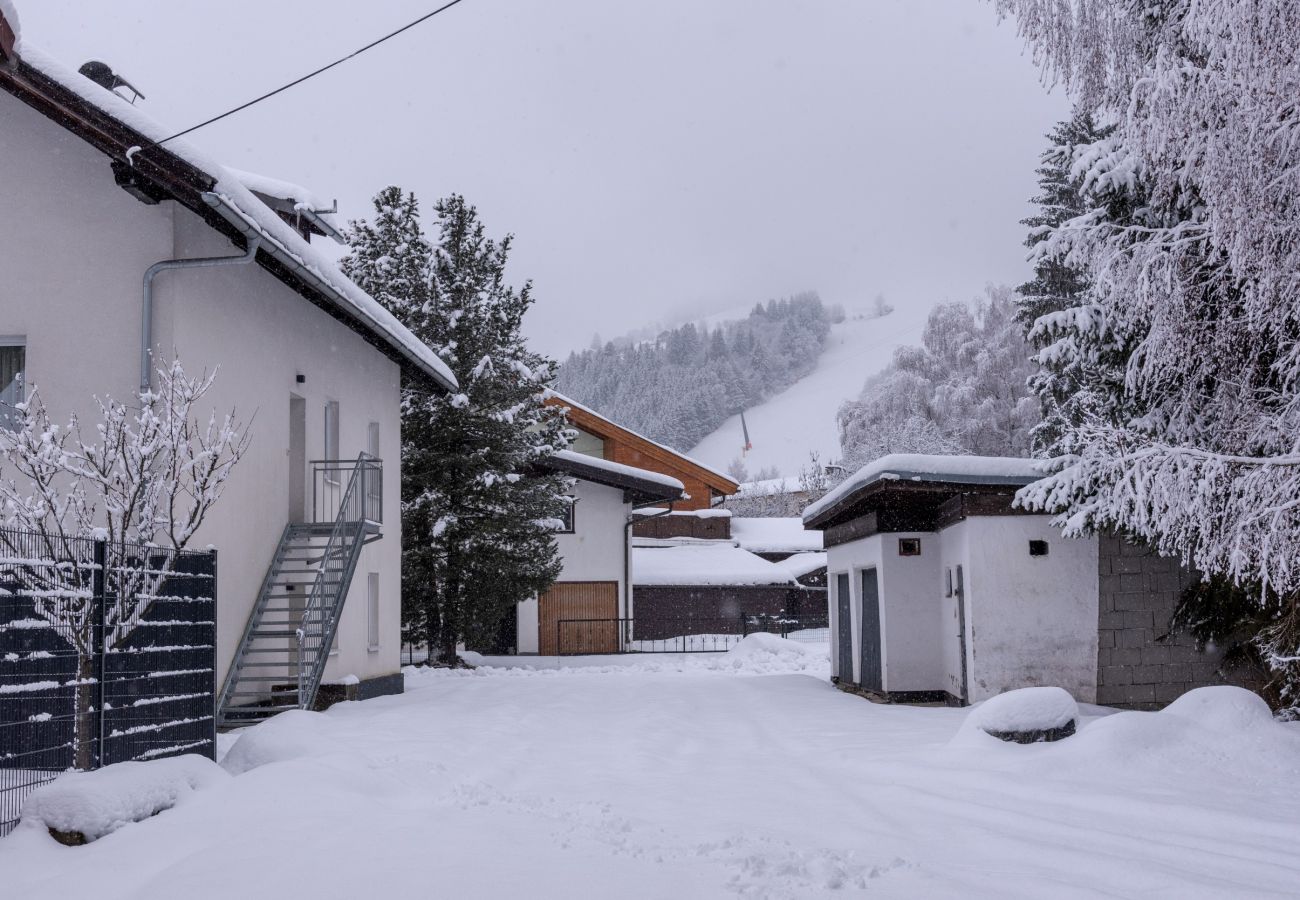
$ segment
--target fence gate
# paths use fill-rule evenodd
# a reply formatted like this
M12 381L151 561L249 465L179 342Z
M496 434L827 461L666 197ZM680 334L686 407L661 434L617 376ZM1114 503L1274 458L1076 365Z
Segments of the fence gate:
M539 600L539 654L544 655L617 653L619 649L618 582L561 582L553 585Z

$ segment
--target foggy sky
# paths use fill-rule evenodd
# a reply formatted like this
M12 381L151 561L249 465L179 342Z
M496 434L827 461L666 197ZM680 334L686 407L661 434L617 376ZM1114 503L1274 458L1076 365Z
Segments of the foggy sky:
M989 281L1017 282L1027 273L1022 243L1042 135L1067 112L1065 99L1044 90L1010 23L998 25L990 4L977 0L766 0L466 0L461 5L309 83L191 136L190 140L230 165L301 183L339 202L345 216L368 215L370 196L389 183L413 190L425 201L456 191L478 206L491 233L515 232L512 279L533 278L538 301L526 326L536 348L556 356L654 321L667 322L812 288L830 302L859 303L882 291L895 306L970 298ZM178 130L290 80L434 8L434 0L220 0L17 0L25 39L74 67L94 57L106 61L147 95L142 107Z

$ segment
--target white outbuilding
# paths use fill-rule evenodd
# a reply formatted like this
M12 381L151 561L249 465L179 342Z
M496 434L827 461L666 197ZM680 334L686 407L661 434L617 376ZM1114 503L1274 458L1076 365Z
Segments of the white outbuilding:
M1098 540L1064 538L1048 517L1013 507L1015 491L1042 476L1032 459L890 455L868 465L805 511L805 524L824 533L828 560L833 673L839 684L892 700L944 700L960 704L977 702L1013 688L1056 684L1084 702L1096 701L1098 666Z

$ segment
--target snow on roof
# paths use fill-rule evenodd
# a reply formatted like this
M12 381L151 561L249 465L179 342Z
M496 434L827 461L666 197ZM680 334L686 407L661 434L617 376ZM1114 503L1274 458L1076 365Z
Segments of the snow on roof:
M551 455L557 459L591 467L613 474L654 483L670 490L684 493L684 486L680 480L664 474L626 465L570 450L558 450Z
M274 255L283 255L319 282L323 292L418 367L450 390L458 389L455 376L441 359L380 304L363 291L341 272L334 261L313 246L250 191L235 173L183 139L167 141L165 149L213 178L216 183L212 193L230 207L234 216L256 229L264 240L263 249ZM21 56L25 63L146 138L155 141L169 137L174 132L112 92L91 81L30 45L24 45ZM230 221L233 215L222 213Z
M781 478L751 481L741 483L738 496L742 497L767 496L796 492L802 489L798 479Z
M880 480L908 480L920 482L944 482L962 484L992 484L1025 485L1043 478L1042 461L1015 457L992 457L907 454L890 454L867 464L819 500L806 508L803 514L804 523L813 520L859 489Z
M0 14L8 23L15 36L14 50L18 55L23 55L22 34L20 22L16 8L11 0L0 0Z
M650 444L676 456L728 482L735 483L731 477L679 451L658 442L652 440L637 432L610 419L591 408L551 389L550 394L564 404L583 411L593 416L609 422L624 431Z
M731 524L731 537L744 549L757 553L768 552L776 553L785 552L819 551L823 549L823 533L805 528L800 518L760 518L734 517Z
M781 585L794 583L794 578L784 566L765 560L728 542L714 542L662 547L633 547L633 581L635 585Z
M794 578L800 578L818 570L826 568L828 564L828 553L820 552L809 552L797 553L775 564L785 569Z
M333 204L328 203L309 189L290 182L230 167L225 168L252 192L289 203L312 220L323 225L329 236L341 241L343 238L334 214L327 209Z

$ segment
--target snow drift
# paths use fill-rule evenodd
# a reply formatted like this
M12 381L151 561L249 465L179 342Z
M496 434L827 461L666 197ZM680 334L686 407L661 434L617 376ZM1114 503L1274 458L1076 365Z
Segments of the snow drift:
M81 834L87 842L96 840L130 823L141 821L173 807L194 791L208 788L230 777L223 769L204 757L189 754L181 756L144 762L122 762L89 772L69 772L33 792L22 807L23 826L38 826L66 834Z

